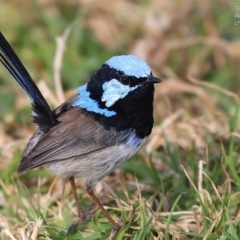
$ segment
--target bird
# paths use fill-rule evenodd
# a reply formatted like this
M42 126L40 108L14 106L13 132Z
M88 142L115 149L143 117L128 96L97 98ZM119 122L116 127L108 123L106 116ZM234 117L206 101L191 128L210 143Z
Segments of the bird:
M154 85L163 81L153 75L150 66L142 59L134 55L120 55L114 56L107 60L95 74L91 76L89 82L77 88L75 96L66 101L56 108L52 110L33 80L20 60L2 33L0 31L0 61L23 89L31 100L32 110L32 120L38 127L30 139L23 153L18 169L18 174L43 165L53 173L67 179L70 183L77 208L79 220L71 225L70 230L88 217L88 213L83 211L79 202L74 178L80 178L84 180L87 193L106 217L112 226L112 231L117 231L122 226L112 218L95 194L94 189L97 183L136 153L146 141L151 133L154 121L153 115Z

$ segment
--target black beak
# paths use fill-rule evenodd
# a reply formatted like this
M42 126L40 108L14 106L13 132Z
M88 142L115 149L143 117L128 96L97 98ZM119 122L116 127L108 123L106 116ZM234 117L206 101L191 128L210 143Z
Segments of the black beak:
M146 84L150 84L161 83L162 81L162 80L151 75L147 78L147 80L143 82L144 86Z

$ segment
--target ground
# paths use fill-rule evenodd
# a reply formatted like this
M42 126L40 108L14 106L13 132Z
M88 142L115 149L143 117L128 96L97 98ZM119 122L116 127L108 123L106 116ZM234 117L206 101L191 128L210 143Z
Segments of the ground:
M0 29L11 44L50 104L53 108L75 94L75 89L89 80L90 76L111 56L119 54L134 54L146 60L153 70L154 75L160 77L164 82L156 86L154 106L155 124L149 140L135 156L97 185L95 192L115 220L122 219L124 224L115 239L210 239L233 240L240 239L239 215L240 209L239 147L240 131L239 114L240 72L240 57L239 24L240 4L236 1L173 1L126 1L109 1L41 1L1 1L1 6ZM0 239L106 239L110 236L111 226L99 210L93 219L83 223L67 237L67 229L76 217L76 205L72 197L69 184L41 168L18 175L17 168L24 148L35 129L30 117L31 112L30 101L2 65L0 72ZM77 183L80 202L85 210L94 206L85 191L83 182L79 179Z

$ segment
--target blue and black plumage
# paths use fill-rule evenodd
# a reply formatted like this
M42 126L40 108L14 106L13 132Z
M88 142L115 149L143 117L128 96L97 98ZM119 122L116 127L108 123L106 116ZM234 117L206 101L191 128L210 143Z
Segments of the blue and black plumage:
M28 95L32 102L32 106L34 114L33 115L33 121L44 131L46 131L56 124L56 120L54 115L52 111L44 98L34 82L25 68L0 31L0 60L2 63L16 80Z
M158 83L162 81L152 76L151 69L144 61L137 57L132 55L115 56L104 63L99 71L91 77L90 81L77 89L77 94L54 110L51 110L49 106L39 90L18 58L2 34L0 34L0 60L25 91L31 99L33 112L32 117L38 128L31 138L23 154L18 170L18 172L26 171L45 164L54 173L71 180L72 187L74 187L74 177L79 177L85 180L86 189L89 194L101 209L115 228L117 228L115 221L110 217L96 198L93 191L98 181L111 172L129 158L136 153L149 136L151 132L153 124L153 107L154 83ZM85 216L79 206L79 216Z

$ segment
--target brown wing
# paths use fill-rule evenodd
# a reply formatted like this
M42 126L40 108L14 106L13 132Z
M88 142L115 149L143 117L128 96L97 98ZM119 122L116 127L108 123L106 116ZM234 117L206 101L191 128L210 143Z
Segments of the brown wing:
M113 130L107 130L102 126L92 119L84 115L80 108L71 108L60 115L57 119L60 123L51 129L48 133L43 133L38 129L31 138L24 152L23 156L17 172L21 172L55 161L59 161L82 155L114 145L121 136ZM124 137L127 137L128 133L124 133Z

